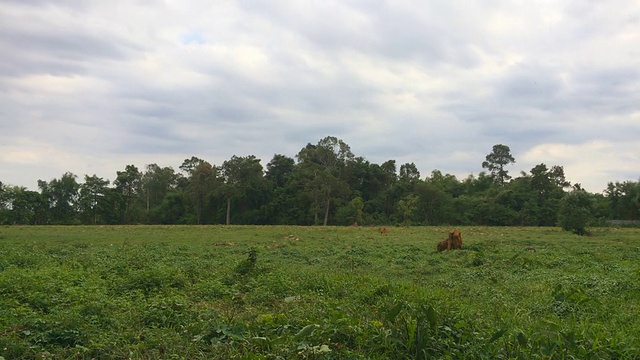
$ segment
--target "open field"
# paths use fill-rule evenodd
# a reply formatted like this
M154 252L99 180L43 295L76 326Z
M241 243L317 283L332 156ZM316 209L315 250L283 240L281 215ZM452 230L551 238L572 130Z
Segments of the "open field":
M436 253L436 245L450 229L441 227L390 228L388 235L379 235L377 228L359 227L145 226L67 227L0 227L0 356L6 359L29 358L80 359L100 358L167 359L275 359L442 358L603 359L640 358L640 229L595 228L592 237L579 237L555 228L514 228L462 227L463 251Z

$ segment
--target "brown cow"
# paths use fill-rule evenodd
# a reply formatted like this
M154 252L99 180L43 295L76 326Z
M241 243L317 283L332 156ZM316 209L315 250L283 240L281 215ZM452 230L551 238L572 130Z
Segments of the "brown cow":
M461 233L457 230L451 230L449 233L449 239L451 243L451 248L454 249L462 249L462 240Z
M450 248L451 242L449 238L446 239L438 243L437 247L437 251L440 252L451 249Z
M389 230L385 227L381 227L383 228L379 228L379 231L381 235L387 235L388 231Z
M438 243L437 247L437 251L440 252L447 250L456 249L462 249L462 242L461 233L456 230L450 230L448 238Z

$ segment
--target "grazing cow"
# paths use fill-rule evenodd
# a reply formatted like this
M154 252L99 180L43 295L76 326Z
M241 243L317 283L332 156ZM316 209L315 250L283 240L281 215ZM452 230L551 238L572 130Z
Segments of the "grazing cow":
M379 231L381 235L387 235L388 231L389 230L385 227L381 227L383 228L379 228Z
M451 230L449 233L449 239L451 243L451 248L454 249L462 249L462 239L461 234L459 231L455 230Z

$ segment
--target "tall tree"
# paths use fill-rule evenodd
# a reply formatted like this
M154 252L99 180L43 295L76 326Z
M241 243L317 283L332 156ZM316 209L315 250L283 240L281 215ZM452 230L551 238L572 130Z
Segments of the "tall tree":
M498 184L503 185L512 177L508 175L508 170L505 170L505 166L515 163L515 158L511 154L510 148L507 146L502 144L498 144L493 146L492 152L486 156L486 160L482 163L482 167L487 169Z
M196 224L201 224L204 208L207 201L215 191L218 184L218 168L205 161L201 161L191 173L191 177L189 179L189 183L186 190L194 205L196 213Z
M400 180L409 181L417 180L420 179L420 173L417 168L415 164L413 162L411 163L406 163L402 165L401 164L399 176Z
M11 198L8 190L9 186L5 185L0 180L0 224L9 224L9 220Z
M280 154L275 154L271 161L266 165L266 169L265 178L275 187L281 187L285 185L289 176L293 171L295 164L294 159Z
M92 176L85 175L84 183L80 185L79 200L79 208L82 219L85 223L95 224L102 223L101 216L105 210L106 206L104 203L104 199L107 192L110 181L94 175Z
M377 198L377 203L381 205L381 206L374 210L379 213L382 218L378 220L387 223L391 223L390 218L392 215L393 217L396 200L393 195L394 193L393 189L398 179L398 175L396 169L396 160L388 160L380 165L383 175L382 179L384 189Z
M297 218L298 209L305 206L296 200L299 193L299 187L297 186L298 178L297 180L294 173L295 167L295 159L279 154L275 154L271 161L266 165L265 179L269 188L265 205L261 210L265 219L265 223L272 224L295 224L299 221Z
M39 223L39 216L42 212L42 196L37 192L31 191L24 187L14 186L0 185L0 224L10 224L35 225Z
M141 185L142 174L136 166L132 165L127 165L124 171L117 171L117 176L114 184L122 199L120 209L123 223L131 223L141 221L141 216L142 210L140 206L142 190Z
M176 187L177 179L177 175L172 167L161 167L154 163L147 165L145 173L141 176L141 186L144 193L146 207L146 211L149 212L152 207L160 205L167 193Z
M609 182L605 191L605 194L609 200L611 217L617 220L640 220L640 182L628 181L623 182Z
M264 178L263 169L259 159L252 155L244 157L239 157L234 155L232 158L224 162L221 168L222 177L225 182L218 188L218 192L225 198L227 203L226 218L226 223L228 226L231 222L231 208L232 200L240 197L248 193L248 191L263 188L264 184L263 182Z
M307 187L307 191L311 198L313 204L312 208L316 224L318 220L318 212L324 209L324 218L322 223L326 226L328 223L329 214L332 203L340 196L348 192L349 188L344 178L344 170L347 164L353 160L354 156L347 144L333 136L329 136L320 140L317 145L309 144L299 152L297 156L300 169L308 178Z
M413 192L416 196L416 207L417 217L420 222L425 225L435 225L445 223L447 223L447 219L450 215L446 205L450 202L451 196L441 189L437 187L434 183L425 181L417 183Z
M205 160L203 160L197 157L193 156L189 159L185 159L179 168L189 176L191 176L197 167L201 164L205 162Z
M49 182L38 180L38 184L43 198L47 200L50 216L50 220L55 224L70 224L74 222L77 211L77 205L79 185L76 180L77 176L69 172L65 172L60 179L54 179Z

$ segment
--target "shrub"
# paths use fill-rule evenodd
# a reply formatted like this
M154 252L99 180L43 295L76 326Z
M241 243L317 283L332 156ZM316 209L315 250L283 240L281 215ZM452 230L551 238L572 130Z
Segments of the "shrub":
M571 231L576 234L581 235L587 234L586 227L589 226L593 218L592 213L592 200L587 192L583 190L575 190L566 194L561 201L558 216L558 225L567 231Z

